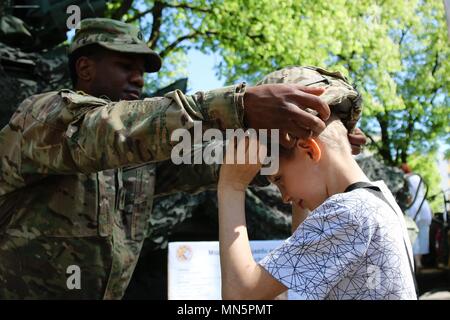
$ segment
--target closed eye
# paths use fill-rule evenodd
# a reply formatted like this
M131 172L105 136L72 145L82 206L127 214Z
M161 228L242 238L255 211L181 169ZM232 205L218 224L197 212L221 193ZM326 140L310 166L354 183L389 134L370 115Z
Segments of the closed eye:
M276 176L273 178L273 182L275 183L277 183L281 180L281 176Z
M132 67L131 63L123 62L119 62L120 67L126 70L127 70L127 71L132 69Z

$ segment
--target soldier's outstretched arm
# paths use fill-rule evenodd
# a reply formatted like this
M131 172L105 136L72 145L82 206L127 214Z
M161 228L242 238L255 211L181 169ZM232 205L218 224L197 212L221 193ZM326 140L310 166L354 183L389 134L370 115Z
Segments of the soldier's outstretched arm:
M328 105L316 96L322 93L324 89L285 84L262 85L245 90L245 85L241 84L188 96L177 90L169 93L164 97L145 100L108 103L104 100L85 95L76 94L67 90L54 93L33 96L25 101L11 120L10 127L20 139L22 159L22 169L31 173L68 173L79 172L88 173L118 167L168 159L175 142L171 142L171 134L176 128L192 129L195 120L203 121L203 130L213 127L221 130L246 127L258 129L265 128L270 129L277 128L282 129L281 144L289 144L289 140L282 140L289 134L295 137L308 137L319 133L326 126L321 119L303 110L307 107L317 110L323 119L328 118L330 111Z
M77 94L68 90L33 96L22 103L3 135L9 139L14 146L2 153L9 158L17 159L19 150L22 173L40 173L44 174L81 172L88 173L125 166L169 159L172 147L178 142L171 142L170 138L173 131L180 128L191 129L195 121L203 121L203 129L214 127L223 130L227 128L239 128L243 126L243 112L242 97L244 90L244 85L236 85L206 92L200 92L191 96L184 95L181 91L173 91L164 97L133 101L122 101L113 103L86 95Z

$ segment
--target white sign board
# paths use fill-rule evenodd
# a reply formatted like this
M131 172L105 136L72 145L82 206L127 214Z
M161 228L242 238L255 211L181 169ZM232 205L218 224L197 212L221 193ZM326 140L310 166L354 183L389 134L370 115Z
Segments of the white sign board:
M221 280L220 267L219 242L214 241L208 242L173 242L169 243L168 252L168 300L221 300ZM264 240L260 241L250 241L252 251L255 261L259 261L271 251L281 244L283 240Z

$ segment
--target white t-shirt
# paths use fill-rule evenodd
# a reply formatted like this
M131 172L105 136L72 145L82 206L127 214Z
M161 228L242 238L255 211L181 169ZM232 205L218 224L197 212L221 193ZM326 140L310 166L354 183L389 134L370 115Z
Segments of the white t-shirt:
M431 209L427 200L423 200L425 196L424 185L420 183L421 178L417 175L411 175L407 177L410 194L414 197L417 192L417 197L411 207L407 211L408 216L415 220L417 224L426 225L430 225L432 221L432 213ZM422 200L424 202L421 207Z
M413 299L417 299L405 245L406 228L398 207L395 203L396 213L382 200L365 189L357 189L350 192L333 195L311 213L292 235L280 246L259 262L271 275L290 289L290 298L304 299ZM376 182L388 200L392 205L393 197L383 183ZM410 241L406 241L407 249L411 254Z

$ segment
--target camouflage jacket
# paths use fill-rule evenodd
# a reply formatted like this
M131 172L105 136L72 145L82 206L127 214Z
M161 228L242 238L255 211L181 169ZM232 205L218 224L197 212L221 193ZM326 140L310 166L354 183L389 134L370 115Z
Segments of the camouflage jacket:
M133 272L147 232L154 197L180 191L197 192L217 182L218 166L196 165L175 166L168 160L174 142L170 142L170 134L177 128L192 128L194 120L203 121L203 129L214 127L222 130L243 127L243 105L242 100L245 85L238 85L187 96L177 90L169 93L164 97L133 101L112 102L68 90L64 90L31 96L20 105L8 124L0 132L0 298L53 299L118 299L122 297ZM69 289L70 267L78 266L80 271L81 289Z

